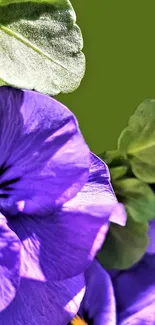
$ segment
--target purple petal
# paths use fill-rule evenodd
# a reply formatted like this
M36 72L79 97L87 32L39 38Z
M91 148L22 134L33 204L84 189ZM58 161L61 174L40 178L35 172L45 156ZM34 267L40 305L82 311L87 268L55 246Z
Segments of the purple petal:
M123 204L122 203L114 204L112 204L117 202L117 200L111 184L110 181L110 175L109 170L106 164L98 157L92 153L91 156L91 165L89 177L88 182L85 186L85 189L83 189L83 195L85 191L88 196L87 192L88 194L92 193L92 202L95 201L96 203L103 204L104 201L106 203L104 204L109 204L113 206L112 212L110 217L110 221L114 223L118 224L122 226L125 226L127 218L126 212Z
M148 246L146 250L146 252L151 254L155 254L155 219L154 219L150 221L149 224L148 234L149 238L149 242Z
M74 207L70 208L65 207L59 214L51 217L44 217L40 218L36 216L32 218L27 216L21 216L19 220L13 223L14 230L22 242L21 253L21 276L28 278L31 278L43 281L47 279L53 279L58 280L74 276L85 270L93 259L97 251L101 246L105 238L108 228L108 215L101 207L97 208L89 207L82 207L77 210Z
M66 107L57 101L50 97L33 91L23 91L4 86L0 88L0 112L1 116L0 135L0 203L4 205L4 209L8 202L26 201L22 205L22 210L26 213L40 213L50 212L52 207L59 206L74 196L82 187L87 180L88 176L90 161L90 155L89 150L79 130L76 118Z
M89 182L84 185L81 191L71 200L64 204L61 209L51 216L44 216L42 217L22 215L12 221L12 226L22 242L22 247L21 251L22 257L21 276L32 278L39 280L44 281L48 278L57 280L75 276L85 270L94 258L97 252L100 248L105 239L109 225L109 218L113 209L117 205L117 201L109 182L107 169L102 161L99 160L99 164L100 170L98 171L96 163L98 163L97 157L92 156L92 164L90 170ZM98 174L96 179L96 172Z
M145 257L134 267L129 270L124 271L119 274L117 278L116 276L113 280L114 289L117 303L118 321L119 319L118 325L130 325L128 324L136 325L144 325L142 324L155 325L155 255L145 255Z
M87 287L86 288L86 293L82 302L79 313L82 317L86 314L89 320L92 320L92 325L99 325L103 324L110 325L116 325L116 315L115 300L113 288L112 283L108 274L101 266L97 261L94 261L85 274Z
M114 269L109 269L111 270L107 270L108 273L113 280L116 276L118 276L118 274L122 271Z
M87 195L89 195L89 202L102 205L103 203L110 206L116 207L117 199L113 190L112 186L110 182L110 175L109 170L106 164L98 157L95 154L91 153L91 165L89 171L89 176L88 181L85 185L85 186L82 190L82 195L85 201L86 199L87 201Z
M64 325L68 323L74 316L77 312L79 308L80 304L85 292L85 284L84 275L79 275L73 278L62 281L56 282L50 281L52 282L43 283L32 280L21 279L21 283L20 288L14 300L7 309L0 313L0 324L7 325Z
M110 222L112 222L121 225L119 226L124 226L126 225L127 217L125 208L123 204L122 203L118 203L112 212L111 216L110 217Z
M17 289L20 283L20 244L18 239L14 232L8 228L5 217L1 214L0 215L0 312L7 307L14 298L16 294Z

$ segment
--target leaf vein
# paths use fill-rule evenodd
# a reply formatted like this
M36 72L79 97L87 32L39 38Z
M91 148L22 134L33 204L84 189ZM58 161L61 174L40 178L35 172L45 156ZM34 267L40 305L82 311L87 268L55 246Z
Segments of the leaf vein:
M51 61L60 66L67 71L69 70L61 63L54 59L52 59L50 55L42 50L41 50L35 45L28 40L20 34L16 32L15 32L8 27L5 26L0 24L0 29L11 36L16 38L18 40L26 45L31 48L40 55L42 55L47 58Z

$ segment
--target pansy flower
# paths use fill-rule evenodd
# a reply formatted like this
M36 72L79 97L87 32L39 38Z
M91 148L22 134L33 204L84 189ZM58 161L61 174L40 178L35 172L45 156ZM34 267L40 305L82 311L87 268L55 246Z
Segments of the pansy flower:
M87 282L86 292L77 315L68 325L123 325L155 325L155 254L150 254L146 253L141 260L128 270L113 272L107 272L95 260L86 273L86 284Z
M103 162L90 152L80 132L77 121L73 114L62 104L50 97L33 91L18 90L4 85L0 90L0 325L65 325L76 315L85 292L85 279L84 272L91 263L106 237L110 220L121 224L125 224L125 216L117 211L122 208L118 204L110 183L109 172L107 166Z
M92 264L85 273L86 283L87 284L86 288L86 292L78 313L78 316L73 319L68 325L105 325L103 324L110 325L116 325L116 312L115 299L113 287L111 279L109 275L95 259Z
M117 325L154 325L155 323L155 255L146 253L142 259L133 267L128 270L119 273L113 280L113 286L115 294L116 299L117 315Z
M107 273L97 261L94 261L86 273L86 284L87 282L86 292L77 315L68 325L123 325L155 325L155 254L150 254L146 253L142 259L134 266L127 270L115 272L113 273L112 277Z
M148 233L149 237L149 244L145 253L141 260L132 267L126 270L111 270L107 271L103 269L101 265L95 260L85 273L86 283L87 283L85 296L81 303L78 315L68 324L71 325L129 325L155 325L155 238L155 219L149 222L149 229Z

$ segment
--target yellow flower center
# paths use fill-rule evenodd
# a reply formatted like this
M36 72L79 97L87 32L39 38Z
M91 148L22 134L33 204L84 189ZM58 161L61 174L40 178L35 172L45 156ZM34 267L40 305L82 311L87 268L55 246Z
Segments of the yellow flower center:
M74 317L71 322L71 325L88 325L86 322L77 315L77 316Z

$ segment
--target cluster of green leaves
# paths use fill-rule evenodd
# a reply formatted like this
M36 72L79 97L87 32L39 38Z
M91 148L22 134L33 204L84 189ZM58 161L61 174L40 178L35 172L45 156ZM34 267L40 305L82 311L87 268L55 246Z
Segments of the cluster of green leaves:
M125 228L112 223L110 224L110 228L105 242L98 255L99 261L107 268L125 269L131 266L141 258L145 252L148 242L148 222L154 218L155 218L155 195L150 185L155 183L155 100L146 100L138 107L134 115L129 120L128 125L119 137L117 150L102 153L100 156L107 164L109 168L111 176L111 181L118 200L124 204L127 214L127 222Z
M29 2L25 0L0 0L0 86L7 84L18 88L33 89L53 96L61 92L68 93L76 89L80 83L85 71L85 55L81 52L83 45L83 41L80 29L76 24L76 15L69 0L33 0Z

